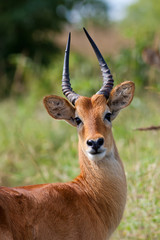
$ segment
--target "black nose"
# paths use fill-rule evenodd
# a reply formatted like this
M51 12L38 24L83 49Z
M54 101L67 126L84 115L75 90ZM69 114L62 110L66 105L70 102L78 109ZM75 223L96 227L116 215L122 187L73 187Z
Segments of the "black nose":
M87 140L87 145L91 147L96 151L104 144L104 139L102 138L98 138L97 140L93 140L91 139Z

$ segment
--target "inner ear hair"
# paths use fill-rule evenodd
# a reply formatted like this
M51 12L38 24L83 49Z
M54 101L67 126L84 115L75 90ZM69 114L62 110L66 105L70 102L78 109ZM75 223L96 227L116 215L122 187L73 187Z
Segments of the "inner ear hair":
M74 121L75 111L75 107L68 102L65 98L53 95L49 95L51 96L47 96L43 98L44 105L46 109L50 116L56 119L62 120L60 119L62 119L66 121L72 125L74 126L76 125Z
M43 101L44 103L44 105L46 109L50 116L51 115L53 118L58 119L63 119L62 114L64 112L65 106L64 98L59 97L57 96L52 95L44 97Z
M117 86L111 91L110 96L108 100L108 106L109 106L112 113L112 119L114 119L120 110L126 107L130 104L132 100L134 95L134 91L135 87L133 82L129 81L127 81Z

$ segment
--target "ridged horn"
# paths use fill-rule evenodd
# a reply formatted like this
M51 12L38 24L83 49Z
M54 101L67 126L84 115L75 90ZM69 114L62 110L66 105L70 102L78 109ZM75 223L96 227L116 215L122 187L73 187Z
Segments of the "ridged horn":
M62 80L62 91L63 93L72 104L75 105L75 101L78 99L79 95L74 92L71 87L69 75L69 61L70 45L71 37L71 33L69 33L68 40L66 47L64 59L63 71Z
M89 41L90 42L95 53L99 62L99 63L101 70L103 78L103 86L101 88L96 94L102 94L107 98L109 98L109 95L112 89L114 84L114 80L113 79L110 71L107 65L107 64L104 59L96 45L92 38L90 36L85 28L83 28L84 31Z

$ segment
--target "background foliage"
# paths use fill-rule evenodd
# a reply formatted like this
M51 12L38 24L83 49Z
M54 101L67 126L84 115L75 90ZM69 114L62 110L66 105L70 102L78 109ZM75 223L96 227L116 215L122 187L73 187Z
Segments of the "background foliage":
M82 1L78 0L73 1L65 0L57 1L59 0L24 0L20 1L19 0L0 1L0 76L2 84L0 94L2 96L8 96L14 88L14 76L17 64L24 64L25 57L39 65L49 64L57 54L58 48L54 40L56 33L62 31L64 25L70 22L73 14L79 13L79 17L84 19L90 17L91 19L96 18L97 14L101 20L108 19L105 17L108 6L101 1L97 0ZM25 88L25 83L23 76L15 76L16 81L20 82L21 87Z
M131 106L121 112L113 124L113 133L122 159L124 163L127 176L128 188L128 198L124 218L112 239L151 240L160 240L160 210L159 206L160 198L159 190L160 180L160 150L159 146L160 132L138 132L133 129L153 125L159 125L160 119L160 110L159 106L160 96L159 92L160 88L159 74L160 68L159 59L159 29L160 7L156 0L140 0L128 8L128 13L125 19L119 23L109 22L106 12L109 6L100 1L60 1L42 1L38 0L14 1L0 1L0 81L1 85L0 92L1 101L0 106L0 185L11 186L63 181L68 181L75 177L79 172L77 148L77 134L75 129L64 122L55 121L48 115L43 106L42 101L43 96L53 94L61 95L61 78L63 62L64 48L58 47L56 37L59 31L65 32L66 22L70 29L79 29L84 23L89 29L96 26L96 32L117 28L122 37L126 37L131 44L127 44L115 54L104 56L112 72L116 84L126 80L133 80L136 84L136 90L134 99ZM72 49L70 57L70 70L73 89L80 94L90 96L96 92L102 84L99 67L95 55L83 55ZM96 42L102 40L98 33L94 38ZM146 49L152 50L152 57L146 53Z
M160 35L159 27L160 17L160 4L157 4L156 0L151 1L139 0L135 4L131 5L128 9L127 15L125 19L121 24L121 28L124 34L128 37L134 40L134 48L132 52L130 49L124 50L127 51L127 55L125 54L124 58L128 57L129 61L132 65L132 73L134 74L134 78L137 78L137 83L141 83L143 87L149 85L153 88L159 92L160 88L159 74L160 70L160 66L159 62L160 56L160 41L159 43ZM151 56L148 54L146 57L145 50L149 48L153 51L153 55ZM151 64L145 64L149 62ZM150 62L149 60L150 57Z

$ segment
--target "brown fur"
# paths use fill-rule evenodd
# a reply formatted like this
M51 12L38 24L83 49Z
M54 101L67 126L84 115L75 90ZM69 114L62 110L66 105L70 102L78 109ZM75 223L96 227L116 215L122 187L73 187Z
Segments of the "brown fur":
M0 187L0 239L7 240L66 240L107 240L120 222L124 210L126 199L126 180L123 165L120 159L113 137L111 129L111 124L104 119L104 115L106 111L114 112L114 106L111 105L115 99L115 89L112 90L111 98L107 101L103 95L95 95L91 98L81 97L77 100L74 108L65 98L54 96L48 96L43 100L49 114L56 119L64 119L74 126L76 125L74 120L75 116L79 116L84 124L78 125L79 147L80 175L71 182L66 183L48 184L11 188L5 187ZM104 158L91 160L87 156L87 146L86 141L89 139L95 139L104 137L104 145L106 152ZM126 98L121 96L122 104L117 100L116 111L129 104L133 96L134 90L134 84L129 81L131 88ZM118 89L122 89L121 84ZM117 104L120 104L118 109Z

